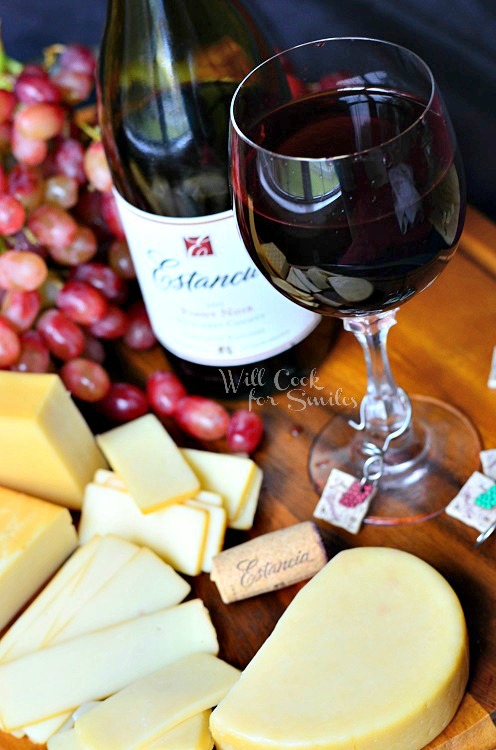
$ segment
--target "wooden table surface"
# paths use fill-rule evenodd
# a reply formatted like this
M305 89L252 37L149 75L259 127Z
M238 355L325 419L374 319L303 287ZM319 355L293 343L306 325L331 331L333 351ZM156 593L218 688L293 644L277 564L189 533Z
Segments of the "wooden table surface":
M496 226L474 211L469 209L464 235L458 251L443 273L430 288L403 306L389 338L390 359L397 382L408 392L429 395L449 402L464 412L478 428L484 448L496 448L496 391L486 387L493 348L496 344ZM364 526L357 536L322 523L319 527L330 556L345 547L379 545L399 548L415 554L431 564L445 576L457 592L465 612L470 637L471 669L468 691L483 710L480 719L496 711L496 534L477 550L473 546L477 532L443 513L434 519L417 524L395 527ZM254 457L264 470L264 482L254 527L251 532L230 532L228 544L241 542L252 536L311 519L317 498L307 474L307 460L312 439L332 414L332 406L311 406L297 414L284 397L280 396L278 406L268 404L259 408L267 427L264 442ZM222 603L215 586L204 573L193 581L194 590L206 603L218 632L222 657L242 669L262 644L302 584L228 605ZM320 382L330 392L339 387L359 401L365 390L365 369L361 350L351 334L340 331L334 347L318 371ZM489 750L496 747L492 725L488 720L484 726L494 740L469 738L465 744L433 743L431 747L464 748L468 750ZM136 376L142 376L163 364L162 353L154 351L133 359L131 366ZM24 741L14 741L0 736L0 750L34 747ZM292 429L298 424L302 431Z

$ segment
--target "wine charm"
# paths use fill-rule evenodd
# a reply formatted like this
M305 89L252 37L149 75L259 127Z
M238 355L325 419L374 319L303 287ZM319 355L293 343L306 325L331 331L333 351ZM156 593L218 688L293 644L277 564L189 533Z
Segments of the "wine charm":
M314 517L344 529L355 534L359 531L362 523L368 511L369 506L377 490L376 482L359 481L356 477L338 469L332 469L318 503L313 513Z
M480 472L476 471L469 478L455 497L446 508L447 514L482 532L486 530L496 519L496 507L487 507L492 505L486 501L489 499L484 497L488 491L495 487L494 481Z

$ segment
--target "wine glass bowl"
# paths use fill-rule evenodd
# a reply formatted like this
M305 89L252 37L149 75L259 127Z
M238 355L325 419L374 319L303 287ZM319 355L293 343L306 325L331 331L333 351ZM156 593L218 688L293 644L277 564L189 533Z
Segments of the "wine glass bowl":
M305 43L274 56L253 70L238 87L231 104L230 142L233 202L241 238L259 269L284 296L317 313L343 318L345 328L355 334L364 351L368 377L367 392L361 404L360 419L350 423L349 415L337 414L315 439L309 464L313 484L320 492L332 467L346 470L361 480L365 463L374 451L380 453L379 492L373 508L379 523L423 519L441 511L478 464L480 445L476 431L460 412L426 396L410 400L394 381L387 358L386 338L397 308L434 281L455 252L464 223L465 195L463 171L452 127L443 100L428 66L413 52L386 41L357 38L336 38ZM463 446L465 456L457 460L457 446Z

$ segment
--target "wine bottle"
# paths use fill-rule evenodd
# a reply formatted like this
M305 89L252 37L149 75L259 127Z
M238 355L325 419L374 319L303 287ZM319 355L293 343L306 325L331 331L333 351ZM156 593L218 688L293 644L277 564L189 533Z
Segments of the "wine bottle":
M110 0L99 60L98 93L102 138L113 177L116 200L151 323L157 337L191 389L219 393L233 392L232 383L249 383L248 370L262 371L266 386L278 370L312 369L328 349L328 333L316 331L321 317L292 303L273 289L254 266L239 237L231 206L228 161L229 103L238 84L253 67L269 55L268 47L239 0Z

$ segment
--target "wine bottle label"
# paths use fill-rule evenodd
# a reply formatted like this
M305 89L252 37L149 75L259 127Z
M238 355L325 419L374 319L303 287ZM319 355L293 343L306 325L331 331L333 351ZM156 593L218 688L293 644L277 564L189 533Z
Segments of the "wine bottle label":
M232 366L257 362L289 349L305 338L319 324L320 316L291 302L274 289L253 264L239 236L233 212L228 211L208 216L180 219L159 216L142 211L129 204L115 191L116 201L133 259L138 279L154 332L164 347L180 358L199 364L214 366Z

